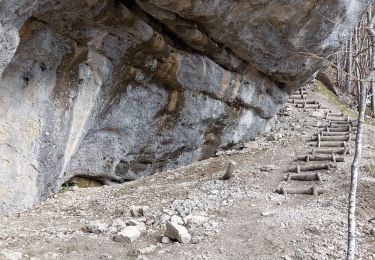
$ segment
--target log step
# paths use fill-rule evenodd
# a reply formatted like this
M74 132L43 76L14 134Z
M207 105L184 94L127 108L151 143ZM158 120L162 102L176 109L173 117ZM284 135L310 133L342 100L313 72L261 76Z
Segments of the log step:
M311 150L311 154L313 155L318 154L332 154L332 153L336 154L345 155L350 154L350 148L348 147L344 148L340 148L336 149L328 148L314 148Z
M351 120L350 117L342 118L327 118L326 116L326 120L330 121L331 122L350 122L355 120Z
M300 95L296 94L298 95L294 94L290 96L290 99L306 99L307 97L307 95Z
M302 96L306 99L308 95L307 92L302 92L304 93L298 92L293 93L291 96L293 95L294 97L294 95L298 96Z
M320 104L296 104L296 107L299 108L317 108L322 109L326 107L324 107Z
M357 131L357 127L343 126L339 127L326 127L325 131L328 132L355 132Z
M334 125L341 126L346 125L351 126L353 127L357 125L357 122L355 121L332 121L328 124L331 126Z
M344 116L345 115L341 112L337 113L330 112L330 113L326 115L328 116L338 116L336 117L340 116Z
M317 141L319 142L314 142L310 143L310 146L323 147L346 147L348 146L347 142L343 141L345 142L333 141L320 141L322 142Z
M317 196L323 193L323 191L319 189L315 186L312 186L308 188L287 188L283 187L279 189L276 190L276 193L283 194L283 195L292 194L303 194Z
M303 171L310 171L325 170L329 170L333 168L335 168L335 166L331 164L324 164L322 165L308 165L304 166L298 165L294 168L290 169L289 172L295 172L299 174Z
M320 134L322 136L348 136L350 133L353 137L354 133L355 132L328 132L322 131L319 133L313 135L317 135Z
M336 135L337 136L325 136L319 135L312 138L311 139L310 141L342 141L350 141L354 140L351 134L347 134L349 135L340 136Z
M323 181L322 177L320 173L312 173L298 174L294 174L288 173L287 178L286 176L286 181L289 182L292 180L303 181Z
M319 102L314 100L308 100L302 99L298 100L294 99L289 99L288 102L296 104L319 104Z
M304 112L311 111L325 111L323 112L327 111L331 111L327 108L306 108L305 107Z
M308 155L300 157L297 158L298 161L303 161L307 162L314 161L326 161L339 162L343 162L345 161L344 157L337 156L335 153L331 153L330 155Z

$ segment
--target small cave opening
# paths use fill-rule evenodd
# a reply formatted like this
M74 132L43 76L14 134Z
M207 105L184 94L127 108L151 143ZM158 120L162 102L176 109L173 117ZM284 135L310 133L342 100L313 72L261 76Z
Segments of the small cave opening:
M103 178L96 177L92 176L82 175L76 175L78 176L74 176L67 181L63 184L62 185L62 191L74 190L74 187L83 188L99 187L104 185L106 184Z

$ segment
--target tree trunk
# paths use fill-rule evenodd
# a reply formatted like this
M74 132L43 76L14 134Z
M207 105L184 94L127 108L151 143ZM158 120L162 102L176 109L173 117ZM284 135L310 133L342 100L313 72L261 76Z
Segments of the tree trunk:
M359 82L360 86L360 97L359 108L358 125L355 154L351 168L351 177L349 197L348 220L348 241L347 256L347 260L354 260L354 257L356 249L356 218L355 214L356 208L356 196L358 179L359 171L359 167L361 159L362 151L362 143L364 127L365 113L366 108L367 82Z
M371 100L371 109L374 115L375 118L375 87L372 81L371 83L371 95L372 93Z
M350 33L349 44L348 50L349 48L348 55L349 55L348 58L348 92L351 93L352 93L353 89L352 88L352 82L353 70L352 71L353 63L353 54L352 37L352 33Z

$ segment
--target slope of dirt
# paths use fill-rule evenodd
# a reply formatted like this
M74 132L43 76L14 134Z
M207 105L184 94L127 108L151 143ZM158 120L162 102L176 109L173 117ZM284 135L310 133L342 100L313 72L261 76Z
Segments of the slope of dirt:
M90 188L76 188L58 194L38 207L15 215L1 217L0 230L0 259L208 259L344 259L346 245L346 205L352 153L335 169L321 171L323 182L302 182L292 181L288 183L284 180L289 169L297 165L296 158L307 154L311 149L309 141L313 135L321 130L320 126L327 123L321 112L306 112L288 103L284 110L290 116L282 116L273 131L247 144L243 150L223 152L216 157L167 173L161 173L139 180L119 185ZM358 211L359 231L358 259L375 259L375 128L369 125L366 130L364 158L359 189ZM166 223L171 218L178 221L188 216L195 216L198 220L185 224L192 236L191 243L183 244L177 242L161 243ZM113 239L118 232L112 224L120 219L125 222L134 219L145 224L146 229L138 239L131 243L117 242ZM313 183L325 192L319 196L301 195L280 195L274 191L280 187L310 187ZM328 104L328 98L310 86L307 90L309 99L317 100L332 111L340 111L335 106ZM220 180L230 160L237 162L235 177L226 181ZM132 206L141 206L144 210L142 216L131 216ZM102 224L104 230L95 230L93 221Z

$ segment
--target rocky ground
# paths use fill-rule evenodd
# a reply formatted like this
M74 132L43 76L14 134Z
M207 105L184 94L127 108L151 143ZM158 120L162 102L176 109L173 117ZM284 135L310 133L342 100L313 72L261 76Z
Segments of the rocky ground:
M296 165L295 159L311 150L309 140L324 122L322 113L306 112L287 103L285 110L289 116L281 116L274 131L246 144L244 150L219 152L218 156L174 171L159 173L150 177L119 185L88 188L66 187L61 192L38 207L18 214L1 217L0 230L0 259L213 259L343 259L345 254L346 228L346 205L352 153L335 169L323 172L323 183L314 183L325 192L319 196L301 195L281 195L274 192L281 186L311 186L311 182L298 182L286 183L284 179L289 169ZM359 187L358 214L358 259L375 259L375 127L368 125L366 131L364 157ZM338 107L331 105L330 98L310 87L308 91L310 99L318 100L332 111L339 111ZM234 178L227 180L221 180L230 160L237 163Z

